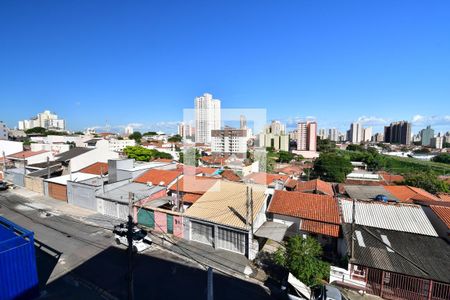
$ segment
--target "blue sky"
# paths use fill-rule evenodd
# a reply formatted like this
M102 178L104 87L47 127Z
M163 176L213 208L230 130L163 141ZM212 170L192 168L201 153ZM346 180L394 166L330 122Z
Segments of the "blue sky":
M133 123L142 129L164 129L171 131L183 115L183 108L192 108L194 97L208 91L221 100L224 108L266 108L268 119L279 119L293 125L297 119L316 117L320 127L335 127L346 129L351 121L359 119L378 128L384 123L401 119L414 120L415 130L429 123L439 130L450 130L450 1L244 1L86 1L23 1L5 0L0 2L0 118L13 128L20 119L27 118L45 109L54 111L67 120L69 128L75 130L93 126L104 126L107 121L114 128Z

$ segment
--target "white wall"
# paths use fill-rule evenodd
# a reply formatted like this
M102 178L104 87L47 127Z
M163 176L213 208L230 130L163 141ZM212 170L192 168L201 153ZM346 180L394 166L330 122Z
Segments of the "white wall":
M106 148L100 147L102 148L97 148L75 157L70 160L70 165L72 173L84 168L97 162L103 162L107 163L109 159L119 159L119 154L115 152L110 151Z
M6 156L12 154L17 153L23 151L23 143L21 142L10 141L4 140L0 140L0 156L2 156L4 151Z
M65 152L70 150L70 145L68 144L55 144L37 143L33 143L29 146L31 146L31 151L39 151L43 150L50 151L55 155Z

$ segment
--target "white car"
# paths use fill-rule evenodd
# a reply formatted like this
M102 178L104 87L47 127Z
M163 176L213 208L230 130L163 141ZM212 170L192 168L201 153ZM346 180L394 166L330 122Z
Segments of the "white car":
M133 244L132 246L133 252L141 252L151 247L152 241L150 237L149 238L145 230L137 228L138 227L133 227ZM125 224L119 224L121 225L114 226L115 240L118 245L122 244L123 245L128 246L127 234L128 230Z

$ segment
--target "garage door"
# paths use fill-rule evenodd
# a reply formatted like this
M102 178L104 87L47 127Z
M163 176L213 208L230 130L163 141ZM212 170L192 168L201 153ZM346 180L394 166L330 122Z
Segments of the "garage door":
M207 244L212 246L214 238L213 237L213 226L200 223L191 221L191 240Z
M232 230L218 227L218 242L217 247L231 251L240 253L245 255L246 243L246 234Z
M54 183L49 183L48 186L48 190L49 196L55 199L60 200L67 201L67 189L65 185L58 184Z
M143 209L139 209L138 214L138 223L150 228L154 229L154 212L149 210Z

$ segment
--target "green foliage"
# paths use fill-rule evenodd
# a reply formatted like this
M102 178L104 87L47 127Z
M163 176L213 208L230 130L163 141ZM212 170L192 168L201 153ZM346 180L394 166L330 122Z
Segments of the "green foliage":
M450 164L450 153L442 153L432 158L432 161L441 163Z
M278 153L278 157L277 161L282 163L283 162L289 162L293 160L295 156L293 153L286 151L280 150Z
M148 149L141 146L128 146L122 151L128 156L126 157L134 159L137 161L148 161L159 158L163 158L172 159L172 155L171 155L167 153L158 151L154 149Z
M430 150L428 148L422 147L422 148L414 150L413 153L418 154L426 154L430 153Z
M448 142L444 142L443 144L443 148L450 148L450 143Z
M117 140L118 139L119 140L123 140L123 137L122 136L118 136Z
M153 131L148 131L150 132L146 132L142 135L145 136L153 136L157 135L157 133Z
M369 170L371 170L376 171L382 169L385 160L385 156L379 154L377 150L373 147L369 147L367 150L363 148L362 149L362 151L358 150L353 151L349 151L343 152L350 161L364 162L367 166ZM361 149L357 147L356 147L355 149ZM359 145L354 145L360 147Z
M363 146L356 144L351 144L347 146L346 150L351 151L358 151L362 152L366 150L365 149Z
M320 259L322 252L322 246L312 237L303 238L299 236L294 236L287 241L285 249L280 248L275 252L274 261L279 265L284 267L297 278L308 286L314 286L320 284L321 280L325 279L328 277L330 270L330 266L325 262Z
M45 128L41 127L35 127L33 128L32 128L25 130L25 133L28 134L42 134L42 135L46 133L47 130Z
M327 152L334 151L336 148L336 144L335 142L330 140L331 139L322 139L318 138L317 141L317 151L322 152Z
M137 142L135 143L140 143L142 136L142 135L139 131L135 131L137 132L132 132L134 133L130 134L128 138L131 139L133 139Z
M76 131L75 133L74 131L74 135L84 135L84 133L80 131Z
M201 155L198 149L196 148L185 148L183 152L182 150L179 154L179 161L180 163L184 163L186 165L194 166L198 166L199 164L199 160L201 157Z
M337 182L344 182L347 176L353 169L349 158L339 153L331 152L324 152L314 161L314 174L316 177L320 177L328 181Z
M420 172L422 173L408 174L405 177L404 184L416 187L421 188L433 194L440 192L444 192L445 193L449 192L449 187L447 183L439 179L435 173L431 172Z
M182 141L182 137L179 135L178 134L171 136L168 140L168 142L175 143L180 142Z

